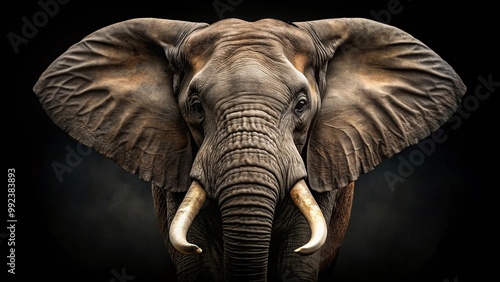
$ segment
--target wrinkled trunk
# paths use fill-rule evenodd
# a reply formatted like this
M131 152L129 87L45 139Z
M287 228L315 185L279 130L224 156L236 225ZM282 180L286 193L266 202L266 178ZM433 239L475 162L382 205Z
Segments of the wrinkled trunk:
M225 187L219 197L222 219L224 250L224 268L227 281L267 281L267 272L269 252L269 248L275 207L277 199L277 187L271 187L268 182L267 184L258 183L257 177L262 176L260 173L253 173L256 175L254 180L250 175L241 176L242 182Z
M222 219L224 257L223 259L225 279L229 281L267 281L269 250L275 209L280 193L280 185L286 173L281 169L279 153L280 149L275 141L281 140L279 131L271 121L276 120L276 115L272 109L264 107L255 109L255 99L249 100L245 98L237 106L225 108L224 118L219 120L218 126L220 131L214 138L214 148L205 155L211 157L203 163L212 163L214 167L205 167L213 182L209 186L214 188L214 197L218 200Z
M224 269L226 281L267 281L267 273L270 242L275 209L279 193L279 181L281 177L276 156L276 146L269 137L270 131L247 131L252 126L259 127L254 119L247 119L241 116L238 121L246 126L236 128L223 142L219 162L219 177L216 182L217 193L222 219L224 254Z

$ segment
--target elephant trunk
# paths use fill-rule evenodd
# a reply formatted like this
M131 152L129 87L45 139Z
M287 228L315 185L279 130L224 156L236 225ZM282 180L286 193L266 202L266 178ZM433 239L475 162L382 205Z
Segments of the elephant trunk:
M258 110L253 107L255 99L252 99L252 105L241 104L227 109L219 121L220 133L206 137L208 141L203 142L191 171L191 177L201 182L209 197L217 199L220 208L223 240L223 264L225 279L229 281L267 281L269 255L274 216L278 200L287 197L283 194L290 190L290 197L307 219L311 227L311 238L308 243L295 251L300 254L306 255L316 252L323 244L326 237L326 224L319 208L303 180L306 176L301 157L295 149L295 145L290 137L282 134L272 121L277 118L271 109L265 108ZM172 234L179 234L175 246L179 251L192 254L202 252L197 246L186 241L186 234L193 217L205 197L192 197L189 191L184 200L187 212L177 212L178 224ZM202 190L201 185L192 185L193 190ZM204 195L200 192L192 195Z
M224 268L227 281L267 281L267 273L269 250L274 214L274 210L277 200L277 188L255 183L242 183L225 188L219 197L222 220L224 251ZM273 192L269 193L270 188Z

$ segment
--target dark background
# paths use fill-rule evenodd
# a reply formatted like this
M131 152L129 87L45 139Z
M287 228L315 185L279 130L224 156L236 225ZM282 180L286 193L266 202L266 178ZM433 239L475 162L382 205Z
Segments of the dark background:
M449 5L414 0L352 1L301 2L285 1L184 1L176 3L164 1L85 1L73 0L59 6L15 51L7 36L12 33L22 36L23 16L31 22L43 9L37 1L19 1L3 4L5 17L4 48L7 63L3 70L7 89L3 90L5 123L3 138L7 157L6 168L16 168L16 276L8 274L9 278L37 280L47 278L53 281L173 281L173 274L168 271L169 258L163 245L153 209L149 185L92 151L87 151L54 125L44 113L31 89L46 67L69 47L93 31L116 22L138 17L152 17L212 23L223 18L234 17L251 20L269 17L290 21L300 21L341 17L361 17L382 21L407 31L433 49L456 70L467 86L468 105L442 128L447 138L445 142L433 143L435 148L424 155L425 161L413 161L411 173L395 186L389 185L385 177L388 173L397 174L402 162L422 153L421 147L413 146L383 163L376 169L362 176L357 182L351 221L332 279L339 281L487 281L497 278L497 253L492 250L497 244L498 205L493 204L499 185L495 181L498 155L493 146L493 108L496 104L500 83L498 68L498 44L493 42L498 36L498 29L493 27L494 8L483 1L463 1ZM0 231L3 260L8 254L6 228ZM217 12L213 2L233 4L230 10ZM475 91L478 86L483 93L491 92L488 98L478 99ZM70 169L58 177L53 165ZM495 82L488 87L482 86L481 79ZM293 270L283 278L293 281ZM125 279L116 277L116 273L126 274ZM40 3L58 3L54 1L43 0Z

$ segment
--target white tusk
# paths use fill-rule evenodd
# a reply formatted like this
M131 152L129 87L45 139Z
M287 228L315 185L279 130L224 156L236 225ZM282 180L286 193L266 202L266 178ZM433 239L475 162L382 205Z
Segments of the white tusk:
M201 208L206 198L206 193L198 181L193 181L177 211L171 224L169 231L169 235L170 241L175 248L182 253L187 254L199 254L203 250L196 245L187 242L186 236L191 224Z
M312 254L320 249L326 241L327 233L327 226L323 215L317 203L311 193L304 180L299 180L293 187L290 192L291 199L308 221L311 231L311 236L309 242L294 251L302 255L307 255Z

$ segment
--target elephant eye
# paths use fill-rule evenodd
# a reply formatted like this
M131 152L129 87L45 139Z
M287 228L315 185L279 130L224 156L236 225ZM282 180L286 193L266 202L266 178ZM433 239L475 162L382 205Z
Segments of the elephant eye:
M203 113L204 110L202 105L201 102L198 101L198 102L193 103L192 105L194 110L199 114Z
M190 106L193 111L200 117L202 117L204 113L204 109L202 104L200 100L197 96L192 96L189 101Z
M309 104L308 101L307 96L306 98L305 94L302 94L298 99L295 105L295 106L294 110L297 115L301 114L304 112L308 105Z

